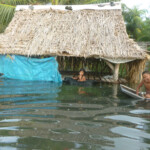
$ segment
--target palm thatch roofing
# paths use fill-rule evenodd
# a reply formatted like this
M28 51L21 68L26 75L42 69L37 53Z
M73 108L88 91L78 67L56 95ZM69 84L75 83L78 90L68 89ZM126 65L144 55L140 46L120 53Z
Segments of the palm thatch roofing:
M48 9L27 9L27 5L24 9L20 9L16 11L14 17L8 27L4 33L0 35L0 54L15 54L31 56L34 55L41 55L64 56L86 57L91 57L100 58L117 61L130 61L136 59L143 59L146 57L146 53L131 39L130 40L127 34L126 29L122 14L121 8L117 3L116 6L99 7L98 5L82 6L72 6L73 10L63 10L66 6L48 6ZM81 9L75 10L75 8L80 8L84 7Z

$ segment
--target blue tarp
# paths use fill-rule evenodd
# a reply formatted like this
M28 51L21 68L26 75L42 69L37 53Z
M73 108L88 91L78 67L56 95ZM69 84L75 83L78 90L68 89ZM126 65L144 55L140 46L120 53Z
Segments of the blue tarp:
M1 73L5 74L3 76L4 78L17 79L35 81L51 81L59 83L57 82L62 82L61 76L58 70L58 64L55 58L56 57L42 58L44 59L33 58L16 55L0 55L0 73Z

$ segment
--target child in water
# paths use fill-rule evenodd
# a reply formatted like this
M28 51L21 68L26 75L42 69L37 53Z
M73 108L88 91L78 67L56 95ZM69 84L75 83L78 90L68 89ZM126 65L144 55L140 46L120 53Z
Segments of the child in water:
M142 74L143 79L142 80L140 84L138 86L136 90L136 93L138 96L139 90L144 84L146 92L145 98L150 98L150 73L148 71L144 71Z
M85 70L84 69L80 69L78 77L73 77L73 79L74 79L81 82L86 81L85 72Z

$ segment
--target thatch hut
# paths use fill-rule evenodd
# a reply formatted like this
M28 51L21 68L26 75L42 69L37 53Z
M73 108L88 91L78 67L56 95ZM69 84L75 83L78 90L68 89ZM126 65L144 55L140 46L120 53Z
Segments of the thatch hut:
M96 5L91 5L73 6L69 7L73 10L66 10L64 6L19 6L16 8L16 12L13 19L4 33L0 35L0 54L10 54L30 56L44 56L48 55L53 56L57 56L81 58L94 58L98 60L104 60L106 64L110 67L113 73L113 80L117 82L118 78L119 64L124 63L131 62L132 66L128 66L129 71L131 70L133 71L129 73L131 79L134 75L139 79L139 74L137 76L137 72L142 71L141 64L143 65L143 61L146 57L146 52L139 47L133 40L129 38L127 34L125 24L122 15L121 7L120 3L115 3L115 6L111 6L110 4Z

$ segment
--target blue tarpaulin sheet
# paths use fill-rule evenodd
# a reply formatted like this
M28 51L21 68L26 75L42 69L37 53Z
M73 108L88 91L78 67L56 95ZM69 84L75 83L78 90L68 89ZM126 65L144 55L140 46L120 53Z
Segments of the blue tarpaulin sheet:
M56 57L42 58L44 59L33 58L16 55L0 55L0 73L1 73L5 74L3 76L4 78L17 79L23 80L38 81L49 81L58 82L56 83L62 82L61 76L58 70L58 64L55 58Z

